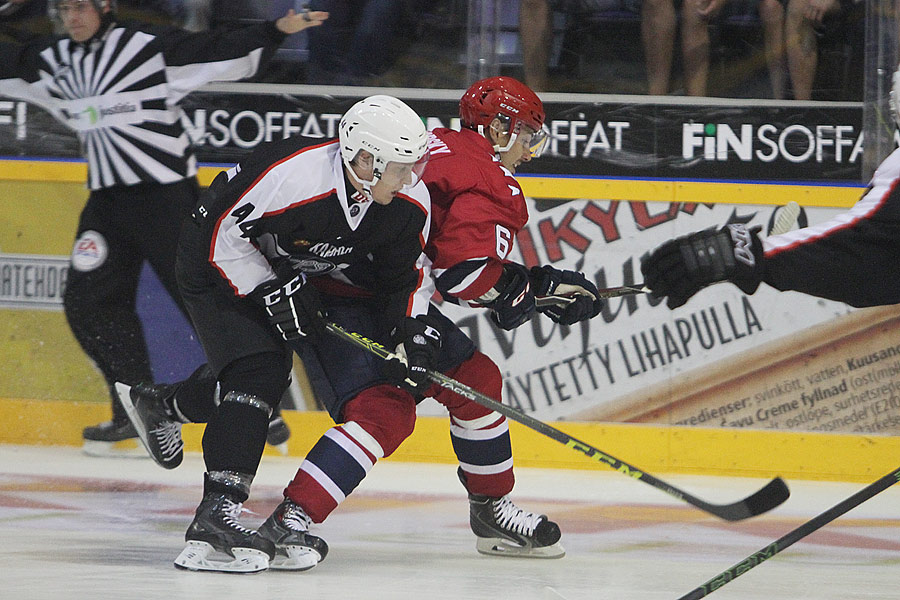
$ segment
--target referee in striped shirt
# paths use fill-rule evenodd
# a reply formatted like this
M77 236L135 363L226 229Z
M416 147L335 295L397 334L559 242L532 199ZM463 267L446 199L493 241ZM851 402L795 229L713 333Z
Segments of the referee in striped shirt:
M113 420L83 430L86 452L100 454L109 452L114 442L137 436L111 388L117 380L131 385L152 380L147 346L135 308L136 289L143 260L148 261L173 299L184 312L174 275L175 250L181 223L198 200L197 166L178 102L191 91L211 81L232 81L252 76L288 35L322 23L329 16L323 12L288 13L279 19L237 29L192 33L174 28L116 23L115 0L48 0L49 14L66 34L23 44L0 44L0 94L25 100L41 107L78 134L88 167L89 197L79 219L64 300L65 315L76 339L103 374L111 390Z

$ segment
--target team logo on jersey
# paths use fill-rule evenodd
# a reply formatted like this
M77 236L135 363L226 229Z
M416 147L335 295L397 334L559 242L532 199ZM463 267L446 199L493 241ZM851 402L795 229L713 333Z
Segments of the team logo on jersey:
M360 210L359 205L355 204L351 206L349 210L350 216L355 217L359 214Z
M353 248L352 246L336 246L327 242L320 242L310 247L308 251L320 257L327 258L337 257L346 255L352 252Z
M75 270L83 272L91 271L96 269L103 265L108 255L108 246L104 237L98 232L91 230L87 230L81 234L74 244L71 258L72 266Z
M294 270L302 272L310 276L321 275L333 270L337 267L333 262L312 257L290 257L290 262Z
M300 247L306 247L310 246L311 242L309 240L303 239L296 239L291 243L295 246Z

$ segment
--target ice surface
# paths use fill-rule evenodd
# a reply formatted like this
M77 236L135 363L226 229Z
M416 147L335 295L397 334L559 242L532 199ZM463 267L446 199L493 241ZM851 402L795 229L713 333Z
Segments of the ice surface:
M518 470L513 500L523 508L548 514L561 525L567 556L560 560L528 560L478 555L468 524L467 501L452 466L383 461L326 522L313 528L331 546L327 560L311 571L299 573L269 572L253 575L200 574L176 570L171 563L183 546L183 534L200 499L203 468L201 456L189 454L179 469L167 472L144 458L89 458L74 448L0 446L0 598L13 599L319 600L346 599L673 600L860 489L864 484L789 481L793 497L771 513L740 523L722 522L647 485L608 470ZM710 595L715 600L835 600L900 598L900 484L876 497ZM299 459L265 457L256 480L243 522L256 527L281 500L281 491L299 465ZM762 480L654 474L710 502L725 503L745 497L766 483Z

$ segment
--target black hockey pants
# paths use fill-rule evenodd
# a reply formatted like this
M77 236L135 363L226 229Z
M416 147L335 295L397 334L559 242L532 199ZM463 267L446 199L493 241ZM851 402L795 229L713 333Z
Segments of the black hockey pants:
M152 379L147 347L135 306L138 281L143 261L147 260L170 295L184 312L175 277L175 260L177 243L181 226L198 199L199 187L194 177L174 184L144 184L98 190L91 193L80 217L64 298L65 314L72 332L85 352L99 368L111 390L115 380L131 385ZM114 420L120 422L128 418L111 392Z

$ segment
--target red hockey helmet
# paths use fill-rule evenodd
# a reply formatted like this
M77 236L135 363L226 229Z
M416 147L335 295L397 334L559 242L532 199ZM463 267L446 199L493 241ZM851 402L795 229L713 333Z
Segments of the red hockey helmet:
M527 145L532 146L534 156L538 155L546 138L546 131L544 127L545 112L541 100L528 86L511 77L497 76L477 81L465 92L460 102L460 115L463 126L482 132L496 117L508 124L508 131L514 135L507 147L496 149L500 151L508 150L524 125L532 133L533 142Z

